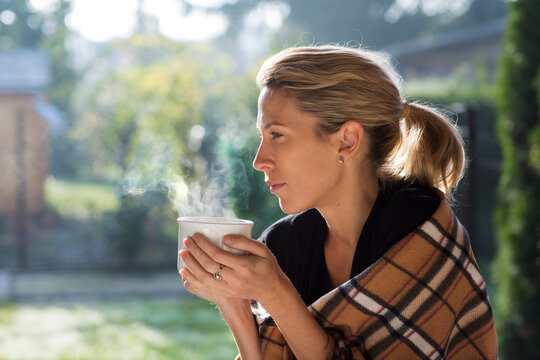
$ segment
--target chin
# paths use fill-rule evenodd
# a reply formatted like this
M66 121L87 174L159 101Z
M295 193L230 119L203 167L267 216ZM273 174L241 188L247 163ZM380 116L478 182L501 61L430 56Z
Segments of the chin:
M296 214L308 209L308 207L296 206L292 204L286 202L279 198L279 205L281 209L284 213L289 215L294 214Z

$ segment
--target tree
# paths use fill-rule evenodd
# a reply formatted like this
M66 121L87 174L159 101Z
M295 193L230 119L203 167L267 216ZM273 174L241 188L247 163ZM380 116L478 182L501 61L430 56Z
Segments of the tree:
M28 5L27 1L13 0L5 0L0 3L0 13L2 16L0 19L0 49L9 49L25 47L30 48L38 47L44 36L44 32L47 28L43 16L33 11Z
M132 181L142 186L165 180L170 174L184 176L186 181L198 181L206 175L206 166L213 162L213 148L217 140L217 129L225 124L229 117L223 104L231 97L226 78L231 76L230 62L218 53L201 44L178 44L158 35L137 34L125 41L120 41L109 45L87 71L77 90L76 103L78 121L72 134L73 138L88 144L93 167L87 176L115 181L120 179Z
M71 58L65 42L71 34L65 23L65 19L71 8L71 2L67 0L57 0L52 3L48 11L39 11L31 7L28 0L2 0L0 4L0 49L38 48L47 53L50 60L51 81L46 93L47 100L57 106L62 112L67 123L65 127L69 127L71 118L71 97L75 84L77 75L70 62ZM58 175L73 175L80 159L76 156L75 145L60 134L52 134L50 157L51 172Z
M56 105L63 111L66 116L67 121L71 122L71 114L72 110L71 105L72 98L71 98L76 82L77 74L71 63L71 56L66 44L71 32L65 24L65 20L71 9L71 1L67 0L58 0L56 4L53 12L41 14L43 21L43 27L42 32L44 35L40 42L39 46L48 53L51 59L51 85L48 94L50 101Z
M104 180L116 184L120 208L103 219L109 244L125 266L138 266L146 245L154 241L177 242L177 227L173 207L194 207L182 198L178 204L174 194L184 189L193 198L194 188L201 188L210 173L207 169L213 162L215 145L220 129L225 127L229 116L224 105L234 99L226 93L233 93L227 83L229 61L203 44L178 44L159 35L137 33L128 39L112 43L102 49L101 53L86 71L78 86L75 97L76 121L71 137L86 146L89 152L85 178ZM198 204L207 199L197 198ZM221 187L215 194L222 195ZM196 215L213 215L207 212Z
M540 146L540 49L540 27L540 2L533 0L517 0L509 3L509 17L504 42L498 87L498 134L502 144L503 156L503 165L496 218L498 237L498 253L494 266L494 279L497 285L495 308L501 352L506 358L533 359L540 359L540 308L537 303L540 296L540 249L538 241L540 237L540 168L538 161L538 150Z
M12 0L2 0L0 4L0 49L37 48L41 49L47 53L51 60L51 83L48 93L50 100L68 115L70 111L71 94L73 90L76 75L69 63L70 58L66 46L66 41L70 33L65 23L65 19L71 8L71 2L67 0L58 0L52 4L52 10L48 12L41 12L34 9L30 6L28 1Z
M505 0L472 0L468 2L450 2L443 0L414 0L405 2L394 0L339 0L335 1L317 0L292 0L276 1L254 0L238 0L233 2L225 2L223 6L215 10L223 12L229 20L228 36L234 39L238 38L242 30L245 17L260 6L279 3L286 4L290 11L285 20L282 32L287 41L295 45L299 40L299 34L308 33L307 40L319 43L357 41L371 47L381 48L385 46L427 34L434 34L468 25L473 25L505 16Z
M93 175L113 180L135 174L143 177L147 175L158 178L171 167L179 171L180 160L188 149L190 128L201 123L201 113L204 96L203 89L204 75L211 69L200 62L196 52L160 37L137 34L127 40L112 44L87 72L77 91L77 110L80 115L73 133L74 138L86 142L89 146L94 165Z

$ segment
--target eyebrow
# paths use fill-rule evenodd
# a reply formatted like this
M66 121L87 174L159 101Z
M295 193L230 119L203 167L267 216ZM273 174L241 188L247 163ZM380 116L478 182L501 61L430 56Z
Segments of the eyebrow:
M264 130L266 130L272 126L285 126L284 124L276 122L271 122L264 125Z

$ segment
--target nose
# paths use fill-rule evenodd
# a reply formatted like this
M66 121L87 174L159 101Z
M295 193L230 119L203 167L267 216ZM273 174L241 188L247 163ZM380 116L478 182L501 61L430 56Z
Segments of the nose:
M264 142L262 139L253 162L253 166L256 170L264 172L266 172L273 169L274 167L274 163L270 158L266 152L266 147L264 146Z

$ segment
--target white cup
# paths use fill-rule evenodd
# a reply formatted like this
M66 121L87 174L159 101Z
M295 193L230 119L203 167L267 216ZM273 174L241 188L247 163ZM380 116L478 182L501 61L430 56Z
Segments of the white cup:
M242 235L250 238L252 228L254 223L249 220L231 218L211 217L181 217L177 219L179 225L178 252L184 248L183 240L188 237L191 237L193 234L198 233L205 235L213 244L229 252L240 254L243 252L229 247L222 242L225 235ZM185 266L179 254L177 252L177 267L179 272Z

